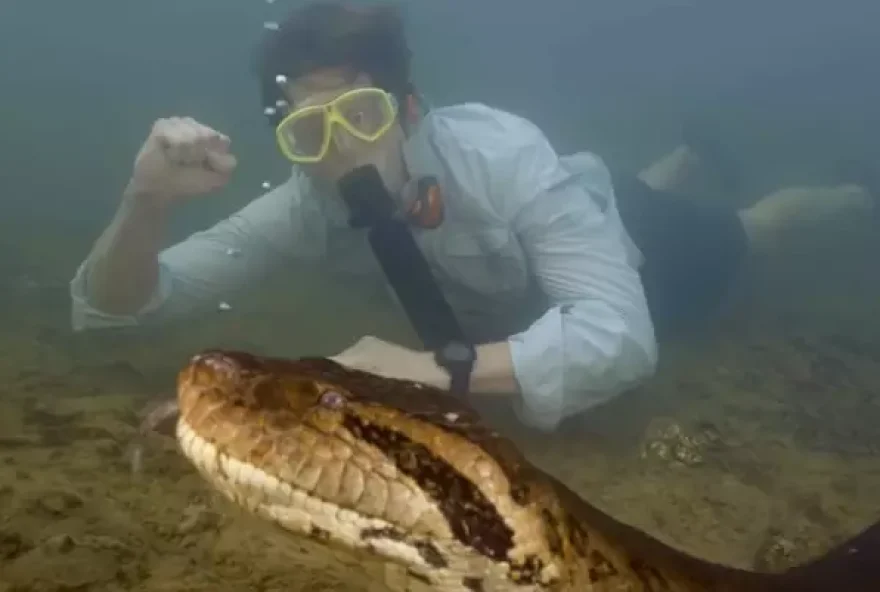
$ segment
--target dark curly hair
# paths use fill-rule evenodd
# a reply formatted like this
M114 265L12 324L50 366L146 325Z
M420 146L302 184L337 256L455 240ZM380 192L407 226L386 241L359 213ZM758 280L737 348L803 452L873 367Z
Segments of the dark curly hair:
M275 78L279 75L294 79L326 67L340 67L350 69L353 75L368 74L375 85L391 93L403 104L407 96L413 92L410 76L411 55L404 33L403 19L397 6L389 4L376 4L368 6L352 2L325 0L319 0L297 8L273 31L268 31L257 52L254 67L261 84L261 99L264 107L273 106L284 96ZM267 115L274 126L280 120L280 115Z

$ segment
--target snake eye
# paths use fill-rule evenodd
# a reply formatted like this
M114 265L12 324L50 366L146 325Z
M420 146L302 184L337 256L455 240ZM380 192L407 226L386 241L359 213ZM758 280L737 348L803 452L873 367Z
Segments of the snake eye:
M319 401L321 405L333 409L341 409L345 404L345 397L340 393L334 390L328 390L321 394Z

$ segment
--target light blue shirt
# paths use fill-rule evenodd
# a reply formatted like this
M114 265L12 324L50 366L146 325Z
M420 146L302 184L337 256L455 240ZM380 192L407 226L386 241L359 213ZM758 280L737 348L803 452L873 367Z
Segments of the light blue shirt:
M440 181L445 207L444 223L436 229L413 229L415 237L451 307L472 336L508 341L522 397L516 408L523 421L541 429L552 429L561 421L629 389L653 373L658 355L654 332L638 272L641 256L622 226L608 170L597 156L587 153L559 157L539 128L523 118L478 103L432 109L407 140L403 152L410 176L434 175ZM224 294L246 286L269 273L276 273L293 260L309 260L354 273L382 274L362 231L349 228L344 205L336 195L321 192L296 168L288 181L258 198L227 219L161 252L159 285L151 301L134 316L106 315L87 302L85 261L71 282L72 322L75 330L156 322L215 305ZM546 304L523 325L517 320L534 301L535 286L545 296Z

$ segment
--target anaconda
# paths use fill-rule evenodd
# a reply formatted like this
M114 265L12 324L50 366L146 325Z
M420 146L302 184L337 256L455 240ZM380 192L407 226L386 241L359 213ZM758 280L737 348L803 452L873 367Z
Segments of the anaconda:
M529 463L512 443L490 430L466 403L434 388L349 369L325 358L281 359L230 351L211 350L195 355L179 373L177 437L183 453L213 487L241 506L295 534L310 537L402 567L412 582L439 592L611 591L620 592L799 591L856 592L880 589L880 526L875 526L811 564L780 574L757 573L715 564L685 554L601 512L557 480ZM409 589L405 583L389 583L389 589L398 592Z

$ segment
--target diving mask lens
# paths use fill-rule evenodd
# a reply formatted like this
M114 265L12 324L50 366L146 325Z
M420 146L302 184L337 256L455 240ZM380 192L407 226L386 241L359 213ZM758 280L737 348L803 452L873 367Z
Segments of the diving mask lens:
M373 142L383 135L393 124L397 110L396 103L392 96L383 90L375 88L364 88L346 92L327 104L304 107L291 113L278 126L276 134L281 151L293 162L315 162L324 157L329 146L333 125L337 124L351 135L365 142Z

